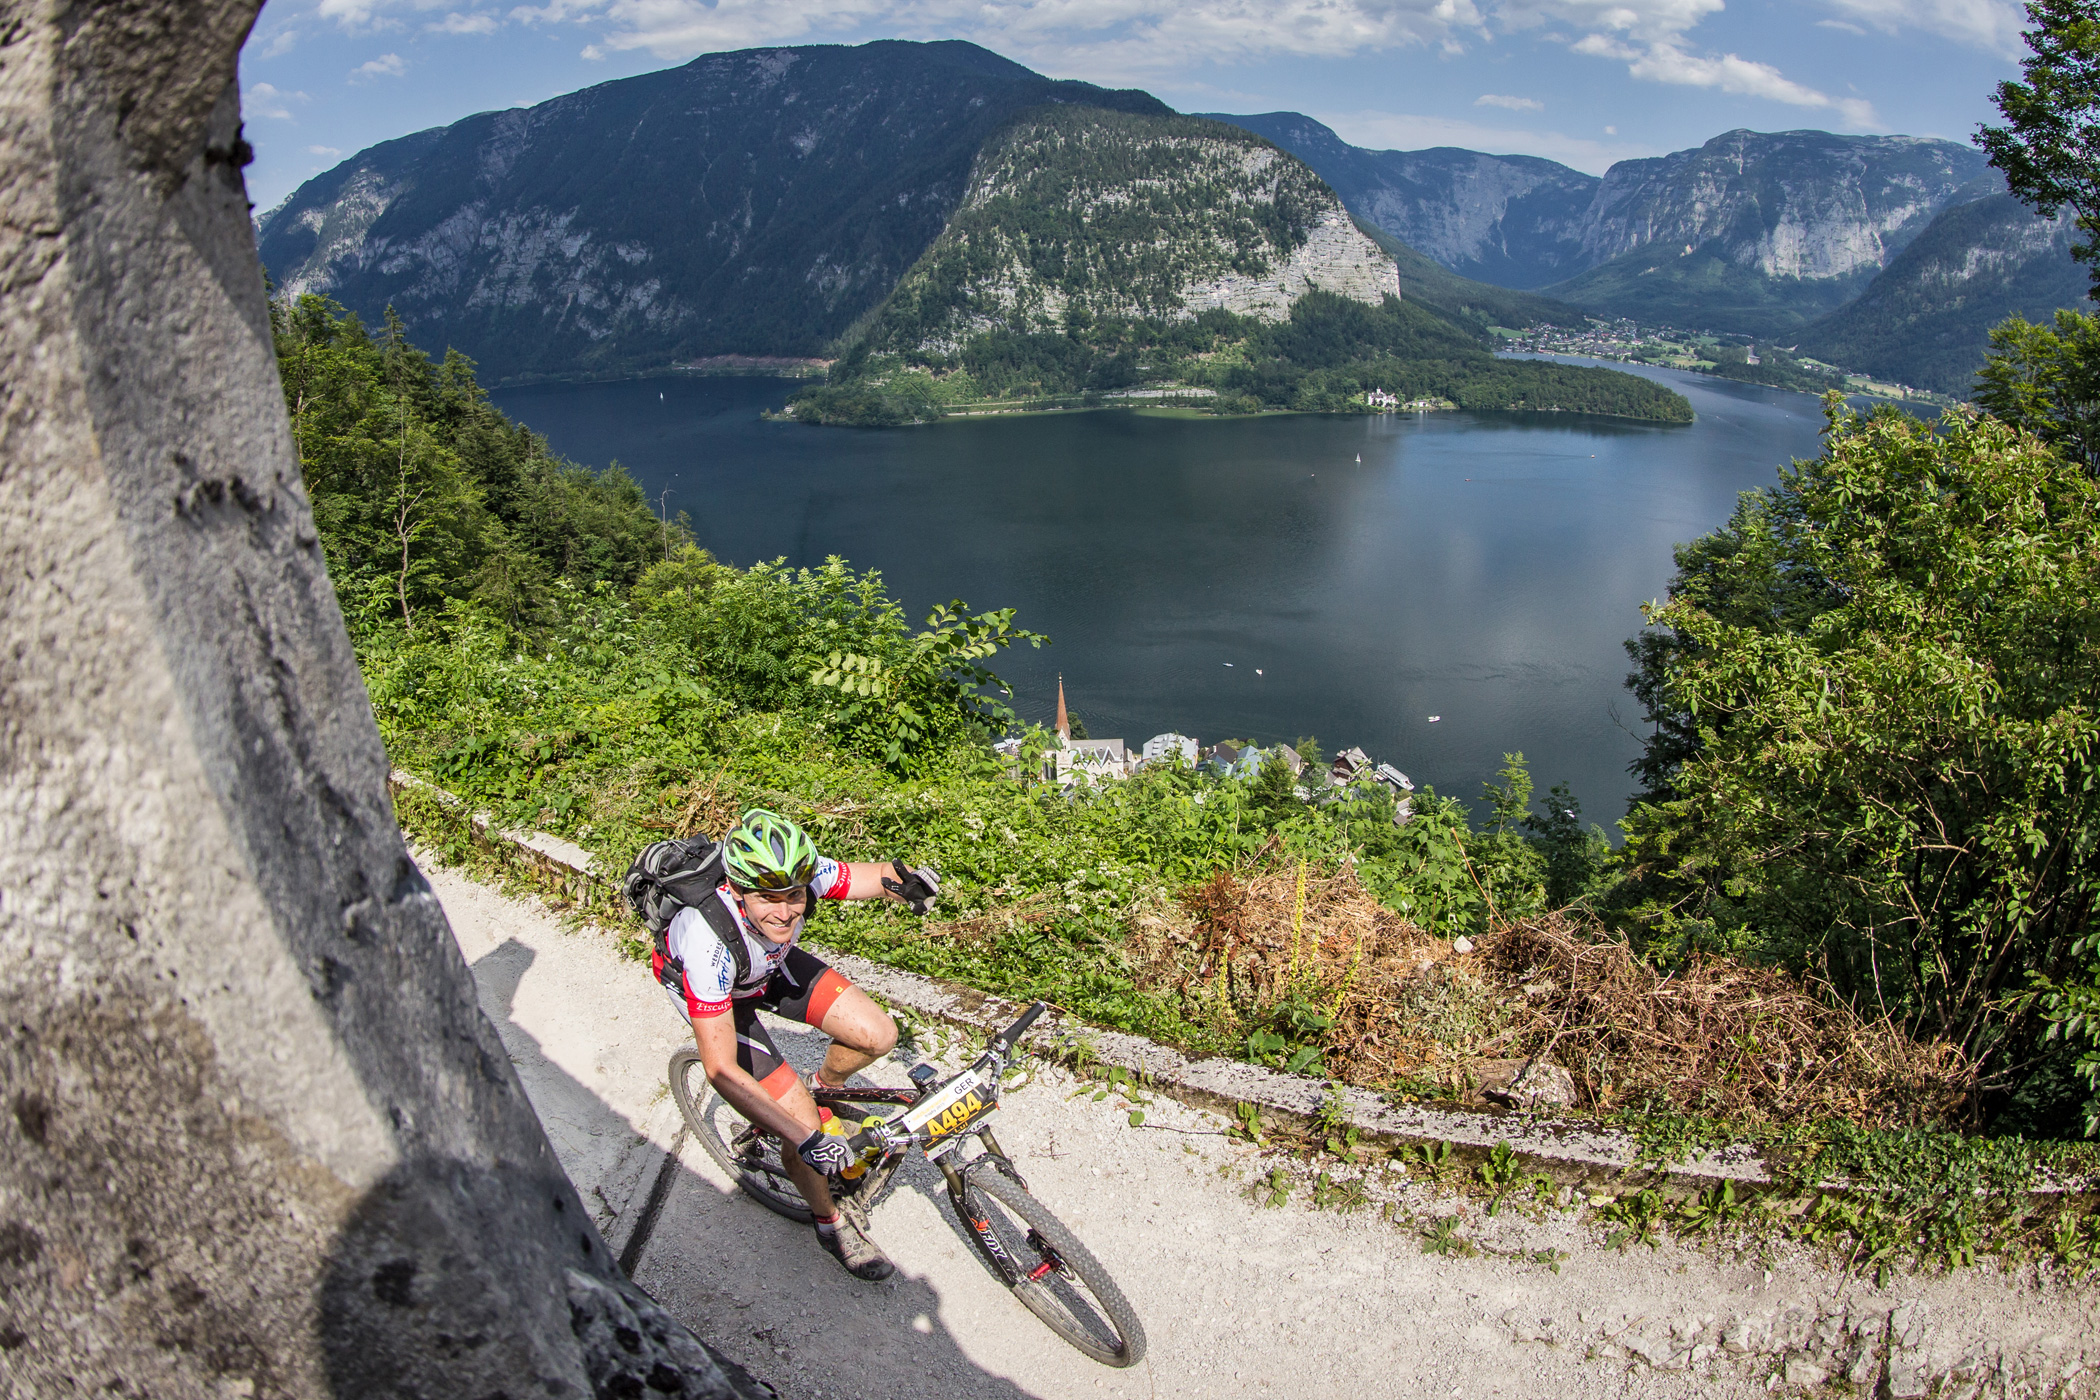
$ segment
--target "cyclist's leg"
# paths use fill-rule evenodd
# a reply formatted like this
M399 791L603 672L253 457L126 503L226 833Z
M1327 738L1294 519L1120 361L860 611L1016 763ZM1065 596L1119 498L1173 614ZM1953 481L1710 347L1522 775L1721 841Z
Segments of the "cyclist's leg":
M819 1109L797 1073L787 1064L757 1016L758 1000L736 1002L733 1011L738 1048L738 1062L778 1104L804 1127L806 1134L820 1127ZM825 1218L836 1211L824 1176L803 1162L797 1150L800 1142L782 1142L781 1163L815 1214Z
M898 1037L895 1023L879 1005L820 959L799 946L789 952L760 1000L771 1012L815 1026L833 1039L819 1074L823 1082L834 1087L843 1086L850 1075L892 1050Z

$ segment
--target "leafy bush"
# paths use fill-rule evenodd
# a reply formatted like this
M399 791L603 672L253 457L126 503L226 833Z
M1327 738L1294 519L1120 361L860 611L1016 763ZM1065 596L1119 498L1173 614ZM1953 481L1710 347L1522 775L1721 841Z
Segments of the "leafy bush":
M1890 409L1857 416L1832 397L1824 454L1782 472L1779 486L1748 496L1727 529L1680 553L1680 575L1638 647L1637 687L1659 725L1644 772L1651 795L1629 822L1628 879L1616 897L1654 957L1724 949L1817 971L1852 1005L1895 1015L1916 1033L1952 1041L2005 1090L2030 1069L2052 1016L2084 1036L2092 1026L2079 1012L2100 976L2092 925L2100 877L2100 487L2037 439L1999 421L1955 412L1930 425Z

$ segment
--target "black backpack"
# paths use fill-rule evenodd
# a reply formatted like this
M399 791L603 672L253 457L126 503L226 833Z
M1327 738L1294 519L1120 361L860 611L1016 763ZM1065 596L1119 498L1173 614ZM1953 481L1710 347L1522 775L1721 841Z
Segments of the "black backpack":
M679 911L688 907L697 909L730 953L736 967L732 987L740 985L750 974L749 953L736 918L714 894L726 877L722 844L702 836L653 842L636 856L623 882L622 891L631 909L649 931L659 964L659 980L682 998L682 963L672 955L667 942L669 925Z

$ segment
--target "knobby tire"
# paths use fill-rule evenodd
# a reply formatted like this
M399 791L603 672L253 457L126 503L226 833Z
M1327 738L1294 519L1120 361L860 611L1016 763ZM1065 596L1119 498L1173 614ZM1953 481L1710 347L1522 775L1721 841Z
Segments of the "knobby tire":
M987 1197L1026 1225L1018 1231L991 1206L987 1217L1012 1258L1004 1262L993 1255L968 1219L962 1227L991 1267L1022 1304L1071 1345L1098 1362L1115 1367L1129 1367L1141 1360L1146 1350L1145 1332L1134 1310L1105 1268L1063 1223L1022 1186L988 1165L969 1174L964 1203L972 1212L987 1212ZM1025 1277L1030 1265L1042 1257L1025 1239L1029 1229L1037 1232L1091 1297L1091 1302L1056 1270L1037 1282Z
M697 1049L687 1048L673 1053L669 1066L669 1085L689 1131L701 1142L718 1166L747 1194L776 1213L803 1224L813 1223L813 1216L797 1188L776 1161L769 1169L740 1161L729 1139L750 1126L707 1082ZM779 1151L778 1139L761 1133L759 1154ZM691 1081L698 1075L697 1091Z

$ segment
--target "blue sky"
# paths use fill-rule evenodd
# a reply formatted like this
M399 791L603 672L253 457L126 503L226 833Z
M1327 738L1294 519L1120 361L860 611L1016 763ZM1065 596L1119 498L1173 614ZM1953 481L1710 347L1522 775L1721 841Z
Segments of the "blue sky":
M1439 145L1546 156L1600 174L1612 161L1690 147L1731 128L1896 132L1966 140L1978 122L1996 117L1988 99L1997 80L2017 74L2021 9L2005 0L1232 0L543 0L269 0L242 55L247 133L258 154L248 180L258 211L271 208L305 180L365 146L481 111L535 103L592 84L676 64L704 52L778 44L857 43L879 38L968 39L1050 75L1146 89L1183 111L1305 111L1361 146L1407 149Z

